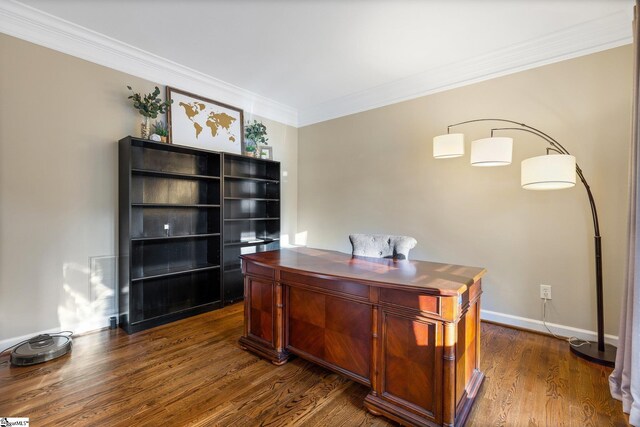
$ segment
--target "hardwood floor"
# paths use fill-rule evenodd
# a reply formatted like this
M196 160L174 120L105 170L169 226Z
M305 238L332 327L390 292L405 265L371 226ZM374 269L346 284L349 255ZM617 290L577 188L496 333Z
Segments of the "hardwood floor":
M30 417L32 426L103 426L160 426L258 426L390 426L394 424L366 412L362 404L368 388L297 358L279 368L240 349L237 342L242 330L242 303L132 335L119 330L107 330L76 337L72 354L44 364L21 368L0 366L0 416ZM482 365L486 378L466 426L627 426L620 404L609 396L607 377L611 370L581 360L572 355L564 342L545 336L482 323Z

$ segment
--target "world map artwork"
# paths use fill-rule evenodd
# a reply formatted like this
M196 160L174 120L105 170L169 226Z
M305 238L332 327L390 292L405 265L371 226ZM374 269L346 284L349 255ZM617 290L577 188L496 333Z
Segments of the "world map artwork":
M218 103L214 101L188 94L171 88L169 93L172 103L170 108L171 142L175 144L192 146L209 150L237 153L241 153L242 131L242 111L233 107Z
M215 138L221 129L226 131L230 142L236 142L236 136L231 133L231 125L237 120L224 112L207 111L207 107L205 103L200 102L186 103L181 101L178 105L184 109L184 113L188 120L192 121L196 139L197 139L203 130L203 125L200 121L204 120L204 126L208 127L212 137Z

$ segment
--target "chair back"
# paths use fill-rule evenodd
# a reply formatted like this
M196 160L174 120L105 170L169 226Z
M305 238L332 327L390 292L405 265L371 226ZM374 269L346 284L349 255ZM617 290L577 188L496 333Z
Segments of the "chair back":
M351 234L349 237L352 247L352 255L379 258L408 259L409 251L416 246L417 242L415 238L407 236L379 235L380 234Z

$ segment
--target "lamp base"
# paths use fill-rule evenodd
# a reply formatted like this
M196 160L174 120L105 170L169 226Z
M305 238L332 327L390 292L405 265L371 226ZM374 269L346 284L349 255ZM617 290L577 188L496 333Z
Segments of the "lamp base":
M617 350L615 346L609 344L605 344L604 351L598 351L598 342L589 341L588 343L578 347L570 346L571 352L577 356L591 362L610 367L614 367L615 363L616 355Z

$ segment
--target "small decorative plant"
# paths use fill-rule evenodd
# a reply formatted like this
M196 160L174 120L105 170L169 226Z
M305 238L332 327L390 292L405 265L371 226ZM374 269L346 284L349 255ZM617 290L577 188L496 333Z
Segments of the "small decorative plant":
M245 140L249 140L252 141L256 144L261 144L268 145L267 131L266 126L262 123L255 120L250 125L248 122L245 126Z
M143 96L139 93L135 93L130 85L126 87L133 93L127 98L133 100L133 105L145 119L141 126L142 138L149 138L149 118L156 119L159 114L165 114L173 101L162 101L159 97L160 93L160 89L156 86L153 92Z
M250 140L246 140L245 148L245 152L250 153L252 154L256 152L257 148L257 147L254 141Z
M156 134L162 137L168 137L169 133L168 127L162 120L158 120L160 121L156 121L153 125L155 135Z
M161 142L167 142L167 139L169 134L169 130L167 125L162 120L158 120L160 121L157 121L152 125L154 134L158 136ZM153 135L150 137L153 139Z

